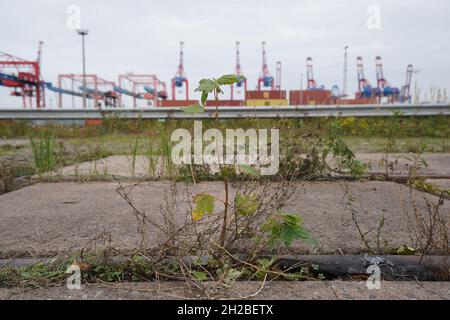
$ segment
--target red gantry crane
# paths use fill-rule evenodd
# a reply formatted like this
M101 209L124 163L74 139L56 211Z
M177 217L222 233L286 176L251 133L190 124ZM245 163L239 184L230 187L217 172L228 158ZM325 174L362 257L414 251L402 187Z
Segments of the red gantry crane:
M45 107L45 96L44 83L41 77L40 63L42 50L42 40L39 43L38 55L36 61L25 60L7 53L0 52L0 86L9 87L15 89L11 93L12 96L22 97L24 108L33 108L33 97L35 101L35 107L38 109Z
M311 56L306 58L307 76L307 88L308 90L312 90L317 89L317 84L315 80L314 81L313 69L313 65Z
M142 74L127 73L118 76L118 87L115 88L116 91L120 93L119 98L119 104L121 107L123 102L122 95L124 94L133 97L133 108L137 108L137 99L145 99L149 101L153 100L153 106L157 106L159 97L167 97L167 93L159 90L159 81L156 75L152 74Z
M358 98L371 98L372 96L372 88L370 84L366 78L365 78L363 61L362 57L358 56L356 60L357 69L358 89Z
M242 70L240 60L240 52L239 48L240 42L236 40L236 58L235 75L240 76L244 76ZM237 90L242 87L243 84L244 86L244 94L247 90L247 80L245 79L242 81L240 81L235 84L232 84L230 89L231 95L231 100L234 100L234 87L237 87ZM238 91L236 92L239 94L242 92Z
M184 55L183 48L184 42L180 42L180 59L178 68L176 73L173 79L172 80L172 99L176 101L176 88L180 88L183 87L183 82L185 85L185 99L189 101L189 89L188 80L184 70Z
M262 69L260 75L258 79L258 85L257 87L258 91L262 91L262 87L269 87L271 91L272 90L274 89L274 79L272 75L270 73L268 69L267 62L265 46L266 42L264 40L262 43Z
M102 100L105 107L117 107L116 101L119 95L115 91L115 83L112 81L106 80L97 76L96 74L86 74L86 87L83 86L83 75L79 74L60 74L58 77L58 87L53 87L51 83L46 83L48 89L59 94L59 103L58 101L59 109L63 107L63 99L62 95L66 94L74 96L83 97L83 93L85 93L88 99L93 99L95 108L102 108ZM64 89L62 85L69 81L71 82L71 89Z
M166 83L165 82L160 80L156 77L155 82L156 80L156 85L153 87L149 86L144 86L144 90L151 96L145 95L144 94L144 98L153 98L165 100L167 99ZM155 91L154 87L156 88L156 96L152 96L155 95ZM158 104L154 105L157 106Z
M388 86L386 79L384 78L384 74L383 70L382 61L380 56L378 56L375 58L376 70L377 85L378 93L384 92L383 91L383 89L387 86Z
M376 96L383 97L381 96L388 97L389 97L391 102L392 102L397 99L400 93L399 89L395 87L391 87L388 81L385 79L383 69L382 60L380 56L376 56L375 60L376 64L376 71L377 83Z

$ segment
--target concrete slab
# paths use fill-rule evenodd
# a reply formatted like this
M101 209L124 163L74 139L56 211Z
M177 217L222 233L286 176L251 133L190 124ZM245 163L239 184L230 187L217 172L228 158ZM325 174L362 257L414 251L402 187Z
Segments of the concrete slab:
M450 190L450 179L426 179L426 182L430 183L437 186L438 187L445 189Z
M91 250L104 246L110 239L113 246L118 249L129 250L139 247L141 238L137 231L138 224L131 208L116 192L117 184L110 182L83 183L67 182L65 183L40 183L0 196L0 258L16 257L45 256L55 255L59 252L71 252L84 248ZM297 241L287 253L314 253L333 254L366 252L365 246L359 238L356 228L351 219L351 214L346 208L347 200L344 189L346 184L354 199L353 206L357 213L362 231L372 231L366 236L374 243L375 233L382 216L386 220L379 240L382 244L392 248L411 243L405 211L411 214L413 207L409 201L410 189L395 183L370 181L372 182L312 182L299 184L298 189L283 210L301 214L305 224L320 243L314 248ZM171 184L167 182L145 182L130 190L130 197L138 209L155 219L161 219L160 210L165 203L164 197L171 193ZM190 218L192 195L204 192L213 194L220 198L224 197L223 183L218 182L206 182L191 186L183 183L178 184L178 190L174 220L177 225ZM426 198L435 203L438 197L413 190L411 195L419 212L427 212ZM150 248L156 246L164 240L162 234L153 230L147 234L146 246ZM446 200L441 209L446 219L450 219L450 202ZM249 243L241 241L240 245L244 247ZM232 188L231 196L237 188Z
M428 166L418 170L417 174L437 176L440 175L450 176L450 153L425 153L421 157L427 162ZM388 162L393 162L393 171L389 170L389 173L398 174L408 174L409 170L413 164L410 158L415 154L401 153L388 154ZM379 153L360 153L355 155L357 159L369 165L369 172L376 173L384 173L387 171L380 161L384 158L384 155Z
M212 298L243 299L324 300L384 300L388 299L399 300L450 300L450 282L422 282L418 283L413 281L382 281L380 289L368 290L365 281L307 281L297 282L275 281L266 283L260 293L254 296L262 286L261 282L252 281L248 282L237 282L230 288L226 290L217 290L212 294ZM0 288L0 300L29 300L110 300L124 299L131 300L195 299L206 297L195 291L191 291L184 282L154 282L152 283L105 283L83 284L80 290L69 290L64 286L21 290ZM208 281L205 286L212 287L217 285Z
M115 176L120 177L131 177L140 178L153 174L151 173L159 172L161 164L157 165L154 171L151 171L150 161L148 157L144 156L137 156L134 158L131 156L110 156L106 158L93 161L89 161L65 167L50 174L66 178L76 178L80 177L85 178L102 176L107 177Z
M0 147L6 146L19 147L29 145L30 143L28 139L1 139L0 137Z
M138 155L137 157L123 156L112 156L98 160L85 162L65 167L54 172L42 175L45 177L52 177L61 178L64 180L74 180L83 179L88 180L96 178L110 178L113 176L125 178L139 178L160 176L163 172L164 167L161 160L155 157L151 159L147 156ZM434 177L441 176L450 176L450 153L428 154L422 155L429 167L418 170L418 174L427 175ZM362 153L356 155L356 158L369 165L368 173L381 174L387 172L380 162L384 155L379 153ZM389 174L402 175L407 175L411 164L408 158L413 154L401 154L397 153L388 155L388 161L394 163L393 171L389 170ZM213 172L218 171L212 166L211 171ZM39 178L38 175L33 178Z

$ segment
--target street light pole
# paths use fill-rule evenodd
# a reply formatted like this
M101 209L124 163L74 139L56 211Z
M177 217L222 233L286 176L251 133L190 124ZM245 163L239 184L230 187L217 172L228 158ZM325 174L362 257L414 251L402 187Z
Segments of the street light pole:
M88 30L86 29L78 29L77 32L82 38L82 52L83 72L83 108L86 108L87 104L87 94L86 90L87 86L86 81L86 74L85 55L85 37L88 33Z

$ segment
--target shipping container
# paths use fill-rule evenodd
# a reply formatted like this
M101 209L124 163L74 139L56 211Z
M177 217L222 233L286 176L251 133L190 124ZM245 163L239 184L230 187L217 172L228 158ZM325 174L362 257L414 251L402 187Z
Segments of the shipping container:
M286 99L286 91L282 90L263 90L259 91L258 90L254 91L246 91L246 100L250 100L259 99L259 100L264 99Z
M367 104L377 104L377 99L375 98L356 98L354 99L337 99L336 104L341 105L348 105Z
M289 105L327 105L332 104L332 94L330 90L293 90L289 92Z
M243 100L217 100L219 101L213 100L207 100L205 104L207 106L245 106L245 101Z
M154 99L154 95L149 93L144 93L143 96L144 99L150 100Z
M87 127L98 126L102 125L102 119L86 119L85 122L85 126Z
M198 105L199 102L196 100L162 100L160 101L159 101L158 105L162 107L183 107L193 105Z
M261 106L287 106L288 104L288 100L286 99L250 99L246 101L246 105L249 106L256 106L254 107Z

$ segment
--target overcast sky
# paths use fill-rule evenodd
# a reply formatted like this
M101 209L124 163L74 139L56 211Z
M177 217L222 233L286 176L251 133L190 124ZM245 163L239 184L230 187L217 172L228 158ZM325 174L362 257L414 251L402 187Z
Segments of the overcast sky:
M116 0L100 1L0 0L1 17L0 22L0 50L27 59L35 59L39 39L44 41L42 66L44 79L55 83L59 73L82 73L80 37L67 27L67 6L76 5L81 9L82 26L90 30L86 40L87 72L116 81L119 73L130 71L138 73L155 73L163 80L169 83L177 69L179 40L185 41L185 69L193 89L199 79L234 72L234 60L235 40L241 40L241 59L243 70L249 81L249 88L254 88L261 66L261 40L267 41L268 62L271 73L275 76L275 62L280 59L283 64L282 88L287 90L300 88L300 75L306 73L305 58L309 56L313 57L315 80L329 88L336 83L342 89L343 47L349 45L348 91L353 93L357 88L355 60L358 55L364 57L366 76L372 84L376 85L374 59L377 54L383 57L385 77L395 86L401 87L404 83L406 66L411 62L420 72L414 76L422 90L427 90L432 86L450 87L450 2L446 0L364 1L327 0L295 1L233 0L219 1L209 0L122 1ZM9 89L0 86L0 105L20 105L20 100L9 96ZM375 5L380 11L379 29L377 28L376 13L370 10Z

